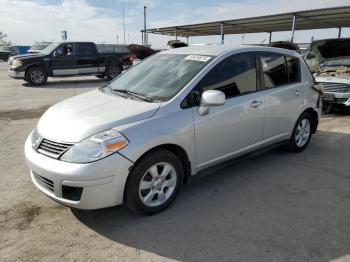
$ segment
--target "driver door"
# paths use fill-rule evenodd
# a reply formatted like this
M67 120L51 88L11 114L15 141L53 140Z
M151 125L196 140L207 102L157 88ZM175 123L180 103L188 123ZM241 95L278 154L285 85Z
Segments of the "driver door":
M59 46L55 51L52 60L52 65L51 65L53 76L65 76L78 75L79 73L77 67L76 49L74 44L72 43L64 43Z
M265 111L264 97L257 92L257 71L255 53L241 53L229 57L225 59L213 68L199 83L196 89L201 93L207 90L219 90L225 93L226 99L224 106L210 107L208 115L199 115L197 106L193 108L195 134L196 156L196 161L197 169L200 170L233 157L251 150L261 145Z

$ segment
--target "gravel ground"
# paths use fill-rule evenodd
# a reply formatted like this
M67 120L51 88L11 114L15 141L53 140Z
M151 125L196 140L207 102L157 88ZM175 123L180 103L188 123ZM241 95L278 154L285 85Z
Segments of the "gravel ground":
M51 80L47 88L33 88L23 85L22 81L10 80L6 74L6 63L0 63L0 143L1 147L0 170L0 261L167 261L172 260L195 261L327 261L350 255L350 116L346 114L327 115L322 120L318 132L313 138L307 150L300 154L290 154L279 148L220 168L210 174L194 180L192 184L186 187L171 207L160 214L146 217L135 215L123 207L119 207L93 211L77 211L62 206L48 199L32 185L24 159L23 150L24 141L47 106L70 96L101 86L104 82L93 77L58 80Z

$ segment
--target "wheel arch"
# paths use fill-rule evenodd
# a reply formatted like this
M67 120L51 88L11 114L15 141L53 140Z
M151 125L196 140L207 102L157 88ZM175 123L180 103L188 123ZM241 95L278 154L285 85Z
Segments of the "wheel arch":
M305 113L309 113L311 115L313 123L312 128L312 133L316 133L316 132L318 125L319 121L318 117L318 113L312 108L309 108L305 109L302 113L302 114Z
M27 77L27 74L30 69L34 67L38 67L43 69L48 76L49 74L49 73L46 67L43 65L39 63L40 64L32 64L28 65L25 71L25 77Z
M187 152L181 146L174 144L169 143L165 144L161 144L149 149L142 154L135 162L129 171L129 175L135 165L148 154L159 150L166 150L173 153L174 154L179 158L182 164L184 171L184 184L188 184L190 182L191 174L191 163L188 156ZM129 176L128 176L124 186L126 186L128 182ZM125 198L125 193L126 191L124 188L124 196Z
M122 69L122 65L121 61L120 61L116 59L110 59L108 60L107 60L105 64L105 68L107 69L107 67L112 65L116 65Z

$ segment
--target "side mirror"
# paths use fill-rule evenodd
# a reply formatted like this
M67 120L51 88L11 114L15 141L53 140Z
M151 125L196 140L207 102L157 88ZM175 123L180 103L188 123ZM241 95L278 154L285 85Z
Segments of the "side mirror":
M209 112L209 107L214 106L219 106L224 105L225 101L225 95L223 92L216 90L208 90L203 93L201 97L200 104L198 111L199 115L204 116L202 115L207 115Z

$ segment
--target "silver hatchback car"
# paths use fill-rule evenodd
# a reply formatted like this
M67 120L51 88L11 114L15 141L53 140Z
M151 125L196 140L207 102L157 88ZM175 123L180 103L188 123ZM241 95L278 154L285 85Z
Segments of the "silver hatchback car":
M277 143L285 142L290 151L299 152L305 149L317 127L321 109L320 93L314 88L314 80L302 58L295 52L276 48L240 46L239 47L213 46L195 46L170 50L155 54L132 68L102 88L66 100L51 107L45 112L25 143L25 153L34 185L53 200L68 206L81 209L95 209L124 204L134 211L149 214L163 210L174 200L182 185L188 182L192 176L209 167L228 160Z

